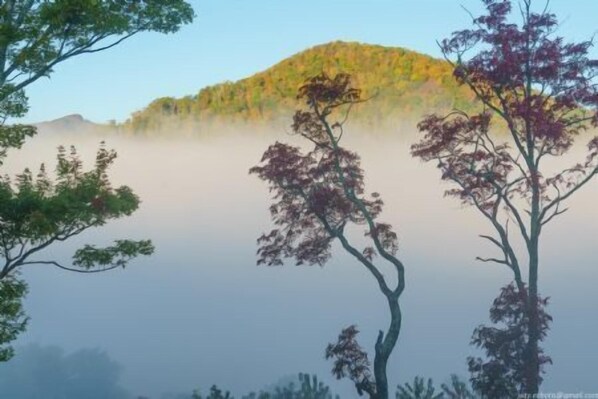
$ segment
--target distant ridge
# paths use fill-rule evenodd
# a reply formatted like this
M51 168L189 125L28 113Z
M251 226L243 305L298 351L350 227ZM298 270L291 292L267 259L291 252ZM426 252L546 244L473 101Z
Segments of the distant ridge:
M72 114L54 120L37 123L35 125L39 131L45 134L52 133L56 134L69 133L86 134L92 132L98 132L107 129L108 125L97 124L86 119L81 114Z
M226 82L201 89L197 94L179 98L167 97L156 99L145 108L133 114L120 128L134 133L170 130L175 135L177 128L200 127L215 121L229 123L263 123L282 122L288 125L293 111L298 105L296 97L297 90L307 78L323 72L333 75L341 71L353 75L355 86L361 89L365 97L376 95L371 100L355 108L352 119L364 125L375 126L394 123L398 120L408 118L415 120L430 112L448 110L456 107L467 110L474 107L473 97L466 87L458 86L452 75L452 69L447 62L423 54L397 47L389 47L351 42L338 41L310 48L286 59L262 72L235 82Z

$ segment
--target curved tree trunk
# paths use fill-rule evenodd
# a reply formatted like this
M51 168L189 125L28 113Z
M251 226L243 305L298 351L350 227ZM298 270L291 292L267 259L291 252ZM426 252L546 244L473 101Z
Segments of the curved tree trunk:
M374 377L376 389L375 395L373 399L389 399L389 392L387 374L387 365L389 357L393 350L397 342L400 332L402 317L398 295L388 295L387 300L389 305L391 317L390 325L385 336L380 330L375 347L374 370Z

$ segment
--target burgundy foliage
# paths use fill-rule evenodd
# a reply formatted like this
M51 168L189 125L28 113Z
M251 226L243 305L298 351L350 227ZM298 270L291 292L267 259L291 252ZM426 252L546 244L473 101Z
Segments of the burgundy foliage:
M328 345L326 349L326 359L334 359L334 366L332 372L337 379L348 378L353 381L360 396L364 392L372 392L375 388L367 354L362 348L356 340L359 330L353 325L343 329L339 336L337 343Z
M452 38L442 41L442 49L447 56L456 56L455 75L459 81L470 86L480 100L490 108L501 109L500 113L513 130L517 130L523 143L546 144L549 148L544 150L557 154L568 148L574 135L584 128L583 122L598 123L598 90L595 79L598 72L598 61L588 57L588 51L593 42L567 43L555 33L559 25L555 15L545 10L540 13L532 12L530 0L519 3L523 17L521 25L508 21L515 2L508 0L483 0L489 14L474 19L475 29L454 32ZM465 53L474 48L481 48L473 58L464 60Z
M507 184L509 175L514 169L506 143L498 145L491 139L489 131L491 117L489 113L483 113L479 115L469 116L460 112L455 112L446 119L432 114L418 125L421 130L427 132L422 142L412 147L412 154L427 161L436 160L442 172L442 179L457 183L455 187L446 191L446 196L455 196L465 203L476 205L482 209L487 210L492 208L500 194L497 189ZM516 182L511 189L522 188L521 182ZM523 189L521 193L527 192Z
M292 131L313 145L309 151L303 151L298 147L278 142L270 146L263 155L260 164L249 171L268 183L273 200L269 210L275 228L258 239L258 264L282 265L285 258L293 258L297 265L323 265L330 259L332 243L336 241L374 277L389 306L391 322L386 334L380 331L375 347L373 378L370 373L367 356L354 339L358 331L353 327L343 330L339 338L339 344L328 346L327 357L334 359L333 374L339 378L346 376L353 380L359 393L367 392L372 398L388 398L388 384L386 376L386 366L389 357L396 344L401 324L399 298L404 289L404 266L395 256L398 250L398 238L390 225L377 221L384 203L377 193L367 195L364 185L364 174L357 154L340 146L344 125L352 106L362 101L359 90L352 87L349 75L341 74L332 77L322 74L307 80L299 90L298 98L304 101L305 109L297 111L293 118ZM358 250L346 234L347 225L362 226L364 235L370 244ZM396 286L391 287L373 260L378 256L377 261L390 263L397 272Z
M541 159L547 156L558 156L567 152L580 132L598 124L598 61L587 57L592 41L573 44L567 43L555 34L558 25L555 15L545 11L541 13L527 12L527 2L521 3L524 20L521 26L508 22L514 3L508 0L483 0L489 13L474 20L475 28L454 33L452 38L442 41L442 48L447 58L455 58L455 78L473 90L484 109L480 115L466 115L458 111L446 117L427 116L418 127L427 134L423 140L412 148L414 155L426 160L437 159L445 179L464 178L468 180L466 185L448 193L468 197L479 197L478 189L489 184L487 178L482 178L488 171L488 157L499 170L492 170L489 176L492 180L501 179L506 183L509 172L516 171L519 176L508 181L516 187L508 187L521 195L529 192L526 182L531 183L531 169L538 169ZM590 175L596 174L596 138L589 143L591 154L585 161L555 175L546 177L537 175L545 204L557 199ZM501 136L487 134L492 117L499 117L511 136L507 143ZM483 160L482 165L472 161L469 168L463 168L468 162L467 158ZM467 50L479 49L475 56L466 59ZM504 190L506 184L498 182Z
M377 193L366 196L364 188L364 175L358 155L337 145L342 135L342 122L329 123L327 119L338 108L360 102L359 90L350 87L349 75L340 74L331 79L323 73L311 79L299 90L299 98L304 99L309 110L296 112L292 126L293 132L310 140L315 145L311 151L304 152L298 147L278 142L270 146L262 156L261 165L251 168L250 172L268 183L274 201L269 210L276 228L258 239L258 264L283 265L283 258L295 258L297 265L323 265L329 259L332 240L342 235L347 224L368 225L368 219L374 221L374 226L383 248L393 254L398 250L397 237L389 225L375 222L382 209L383 202ZM370 260L377 251L368 246L364 252ZM368 228L364 234L370 235L372 230Z
M333 153L319 147L305 154L297 147L277 142L268 148L262 158L263 166L254 167L250 171L270 184L270 190L273 194L274 203L270 207L270 213L276 228L258 238L258 264L275 265L282 265L284 258L295 258L297 264L322 265L330 258L331 243L338 235L342 234L347 223L365 224L364 216L352 200L347 197L345 190L349 190L357 196L364 196L363 175L357 154L341 149ZM367 199L362 197L361 201L371 216L376 217L382 211L382 201L378 196ZM343 184L339 180L336 167L337 161L342 174L346 177ZM394 248L397 244L387 239L387 248Z
M589 140L587 156L574 165L556 172L548 172L544 162L547 158L563 156L571 150L577 138L598 126L598 61L588 56L592 42L568 43L556 33L558 26L556 16L546 8L535 11L530 0L483 0L487 13L473 20L473 28L456 32L440 44L446 59L453 64L456 81L472 89L481 111L473 115L456 110L448 115L428 115L417 125L424 135L420 142L412 146L412 154L422 160L435 162L442 173L442 179L452 184L446 193L475 208L490 222L494 235L481 235L499 251L500 256L478 260L504 265L511 270L516 284L512 289L527 297L526 304L510 308L521 314L523 340L511 343L516 346L526 341L526 351L513 352L526 367L526 379L513 377L523 372L514 359L511 363L501 351L487 350L490 361L486 367L501 366L493 373L507 375L520 384L518 391L533 394L538 392L542 367L547 362L539 345L548 327L541 318L545 317L536 304L546 305L538 297L538 280L540 237L544 227L556 217L566 212L565 202L598 174L598 136ZM477 329L474 338L476 345L489 349L489 342L507 339L511 334L487 335L497 331L490 329ZM482 363L470 363L479 368L474 374L483 380ZM523 244L523 255L513 243L515 239ZM500 306L495 304L494 311L499 312ZM504 291L499 298L506 298Z
M490 311L490 319L496 326L479 326L474 332L472 339L473 345L484 350L489 360L472 357L468 358L468 364L472 377L473 388L490 398L508 398L517 397L524 392L529 383L524 362L526 347L526 341L528 325L526 306L526 293L518 290L516 284L512 283L501 288L500 294L494 301ZM546 313L545 308L548 304L548 298L537 298L538 317L540 321L540 341L546 337L552 317ZM543 374L545 364L552 363L551 359L540 350L540 368Z

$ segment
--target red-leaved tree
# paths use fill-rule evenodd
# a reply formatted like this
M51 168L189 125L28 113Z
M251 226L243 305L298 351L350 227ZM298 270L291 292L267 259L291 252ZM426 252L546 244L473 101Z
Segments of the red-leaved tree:
M490 319L494 325L490 326L481 325L475 329L472 339L472 344L484 351L488 358L487 360L477 357L468 357L468 363L473 389L488 398L514 398L520 396L526 380L526 356L529 321L529 314L526 310L526 292L518 289L515 284L511 283L501 288L499 295L494 301L490 310ZM540 328L540 341L546 337L552 317L546 313L545 308L548 303L548 299L538 298L538 316ZM540 367L552 362L550 358L544 354L541 347L538 351Z
M300 88L298 98L305 101L305 109L295 112L292 128L293 132L308 140L313 147L306 153L299 148L278 142L270 146L264 154L260 165L249 171L268 183L274 199L269 211L275 228L258 239L258 264L283 265L283 258L294 258L297 265L323 265L331 258L332 242L337 241L356 261L366 268L376 281L389 306L390 325L385 333L380 330L375 346L375 353L372 371L367 355L356 342L357 330L352 326L342 331L337 343L327 347L326 357L334 359L333 373L337 378L348 377L353 381L359 393L367 393L370 398L388 399L387 362L397 342L401 325L401 313L399 299L405 288L404 266L396 256L398 248L397 237L390 225L377 221L384 204L377 193L365 194L364 176L358 155L340 146L344 123L352 106L362 101L360 91L352 87L349 75L341 74L332 77L322 74L310 79ZM364 248L357 248L346 233L348 225L363 226L365 235L371 244ZM396 273L396 284L389 284L379 267L382 262L388 262Z
M520 370L511 373L519 393L537 394L541 381L542 365L548 361L538 345L547 332L549 319L542 308L546 301L538 296L538 281L540 262L540 238L545 226L566 211L565 202L598 174L598 137L590 140L585 158L568 168L552 174L546 166L546 160L567 154L580 134L598 124L598 60L591 59L588 54L592 41L570 44L556 34L557 19L546 7L538 12L533 9L531 0L516 2L508 0L483 0L488 14L473 19L473 29L458 31L440 44L446 58L453 64L455 78L472 90L480 104L481 111L473 116L457 110L447 115L429 115L418 126L426 136L411 148L413 155L427 161L436 162L444 180L453 183L447 193L476 208L489 223L495 233L481 236L497 248L499 256L477 259L506 266L512 272L517 294L508 296L509 300L518 299L507 306L522 312L517 321L524 339L518 338L523 350L511 350L510 355L520 355ZM480 362L472 362L473 382L500 377L500 368L484 367ZM474 336L474 343L487 349L499 343L496 336L489 335L479 328ZM524 250L519 252L514 243L522 241ZM520 22L511 22L513 14L520 17ZM492 322L505 321L502 317L496 316ZM493 351L488 364L497 359ZM498 302L504 299L505 287ZM510 345L503 335L504 345Z

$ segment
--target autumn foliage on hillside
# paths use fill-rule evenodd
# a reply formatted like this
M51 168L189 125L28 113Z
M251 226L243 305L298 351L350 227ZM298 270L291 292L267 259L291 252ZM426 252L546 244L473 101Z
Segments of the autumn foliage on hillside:
M311 48L286 59L263 72L236 82L228 82L204 88L195 95L178 98L166 97L155 100L144 109L132 115L125 125L128 130L139 132L161 130L167 127L193 126L216 120L223 120L227 122L267 122L288 120L299 105L296 94L306 79L324 72L331 76L341 73L350 74L355 85L361 88L364 98L372 98L352 113L352 119L365 125L374 125L395 120L400 116L411 115L417 118L433 110L471 109L473 96L467 89L458 85L452 75L453 71L448 63L419 53L400 48L354 43L334 42Z

